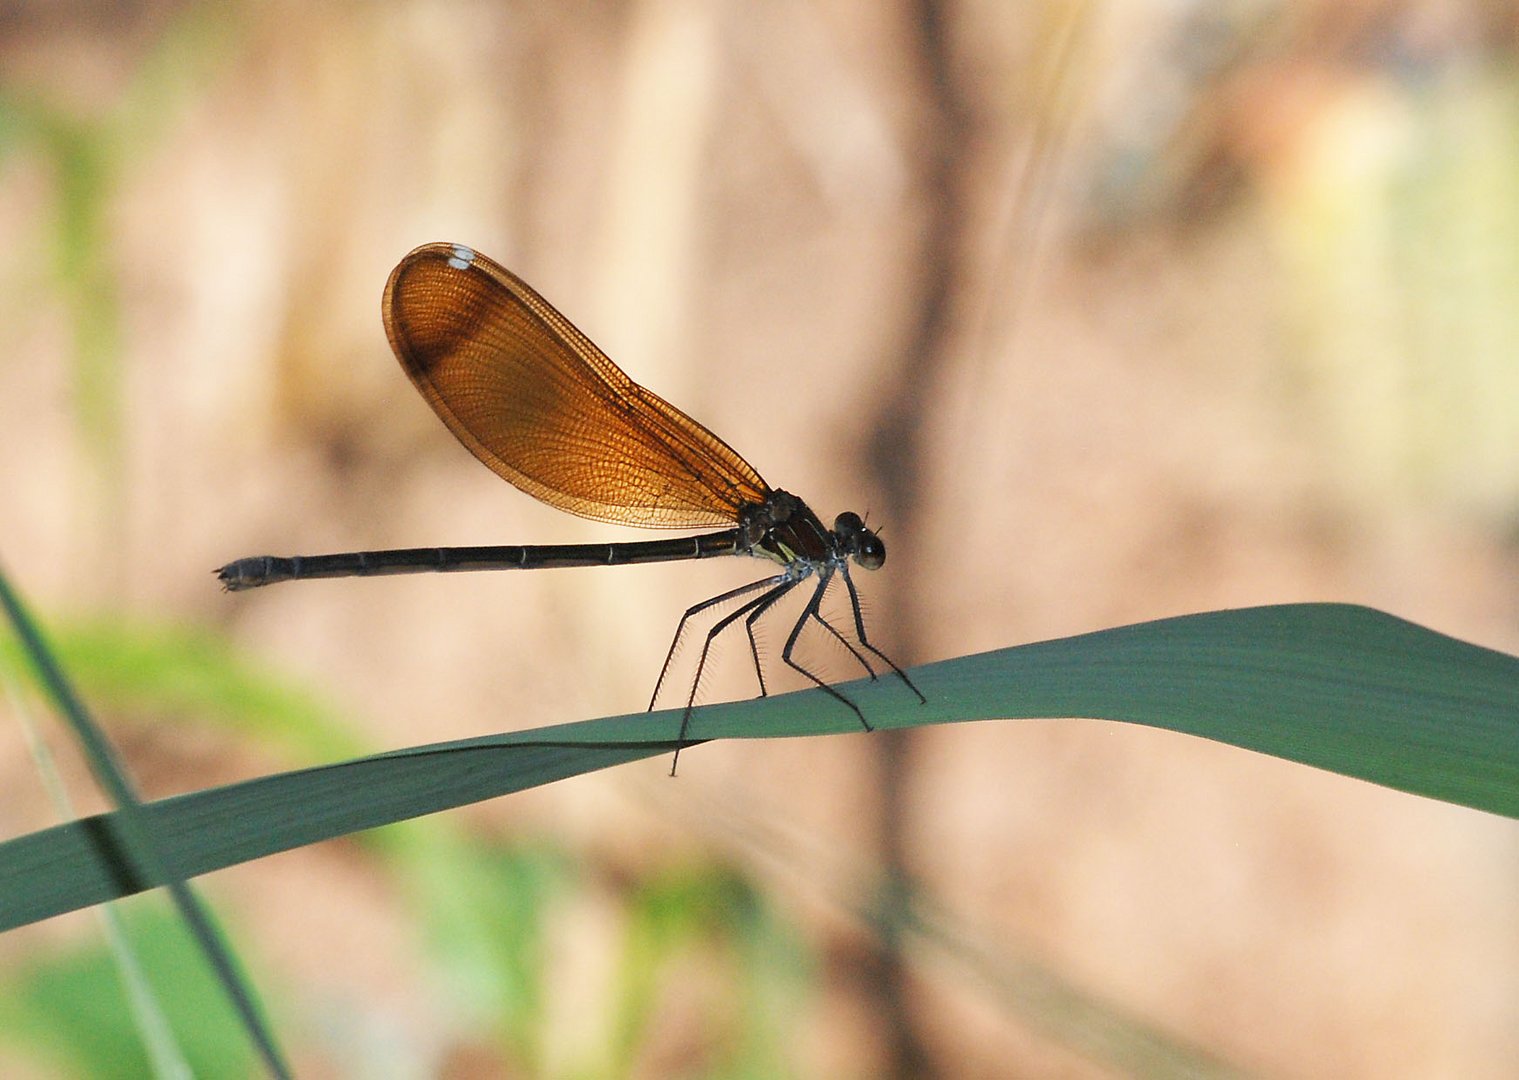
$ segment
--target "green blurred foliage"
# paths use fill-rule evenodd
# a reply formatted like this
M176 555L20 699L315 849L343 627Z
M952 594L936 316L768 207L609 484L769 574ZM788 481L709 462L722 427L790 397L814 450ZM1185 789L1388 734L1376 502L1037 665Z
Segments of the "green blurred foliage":
M123 986L123 975L107 947L95 941L34 959L0 977L0 1042L25 1051L67 1075L113 1080L132 1080L153 1074ZM254 1059L246 1033L229 1007L198 947L183 925L166 911L158 897L144 897L121 904L130 945L195 1077L207 1078L250 1076Z

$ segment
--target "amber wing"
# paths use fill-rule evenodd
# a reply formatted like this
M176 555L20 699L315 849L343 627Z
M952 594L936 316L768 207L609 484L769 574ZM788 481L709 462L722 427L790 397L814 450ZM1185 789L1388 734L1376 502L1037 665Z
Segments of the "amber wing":
M653 528L701 528L736 523L740 505L762 502L770 490L754 469L723 441L698 422L632 380L529 285L493 261L460 244L433 243L412 250L391 273L381 307L390 344L411 380L456 437L485 465L527 493L552 506L590 519Z

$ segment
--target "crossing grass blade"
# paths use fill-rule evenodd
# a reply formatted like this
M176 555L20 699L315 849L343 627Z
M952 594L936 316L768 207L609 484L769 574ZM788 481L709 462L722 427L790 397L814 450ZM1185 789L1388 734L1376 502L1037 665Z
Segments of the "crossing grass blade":
M292 1075L255 996L211 912L187 882L194 872L183 872L157 842L154 828L148 824L143 807L108 738L86 709L17 592L0 571L0 608L9 620L39 681L77 740L82 755L103 791L118 808L110 814L122 852L130 853L130 863L167 890L181 919L191 930L204 957L272 1076L283 1078ZM11 906L8 897L0 900L0 916Z
M996 718L1079 717L1136 723L1199 736L1488 812L1519 818L1519 658L1451 638L1381 612L1349 605L1303 604L1214 612L1157 621L944 661L910 672L929 700L922 706L895 681L850 684L849 691L882 729ZM257 779L148 803L137 809L170 864L189 877L288 849L669 752L676 747L681 711L601 719L407 749ZM125 845L117 814L103 814L0 843L0 931L160 884ZM788 737L858 731L855 719L819 690L706 707L694 713L690 734L698 739Z

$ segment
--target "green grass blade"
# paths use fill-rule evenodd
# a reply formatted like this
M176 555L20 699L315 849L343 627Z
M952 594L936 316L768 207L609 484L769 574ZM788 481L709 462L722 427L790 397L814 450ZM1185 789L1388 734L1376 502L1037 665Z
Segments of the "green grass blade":
M194 1075L185 1059L150 983L144 973L143 964L119 914L118 906L106 904L97 909L104 938L115 966L117 975L138 1034L146 1051L152 1076L160 1078L190 1078ZM0 659L0 682L4 683L8 704L20 723L35 768L56 814L62 819L74 819L77 815L53 757L29 708L18 691L12 663Z
M930 702L923 705L889 678L844 688L882 728L993 718L1086 717L1137 723L1193 734L1479 809L1519 817L1519 658L1473 646L1370 609L1346 605L1304 604L1209 613L1141 624L936 663L911 672ZM308 843L457 806L673 750L679 711L602 719L409 749L173 797L141 807L159 845L181 872L191 876ZM104 814L0 844L0 930L159 884L123 845L116 814ZM854 718L818 690L761 700L715 705L696 710L691 731L701 738L800 736L858 730Z
M80 743L83 755L98 783L119 809L108 815L115 828L114 841L132 866L141 867L155 885L166 887L177 910L194 935L204 955L273 1076L290 1076L282 1055L231 952L212 917L186 881L192 875L180 867L173 853L162 848L129 779L117 762L113 747L85 708L46 643L41 632L4 574L0 571L0 605L11 622L38 677Z
M109 951L98 942L85 939L64 942L14 958L0 974L0 1028L4 1031L8 1065L18 1053L42 1066L42 1072L25 1071L26 1076L87 1077L91 1080L247 1080L258 1075L257 1060L244 1028L199 955L199 946L170 907L148 897L107 908L121 921L142 968L141 982L148 984L183 1057L169 1068L153 1055L133 1020L132 989L124 984Z

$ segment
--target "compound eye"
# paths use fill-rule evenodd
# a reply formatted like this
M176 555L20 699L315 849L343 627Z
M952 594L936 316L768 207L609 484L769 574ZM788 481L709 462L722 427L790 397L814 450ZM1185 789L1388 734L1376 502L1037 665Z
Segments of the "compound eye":
M863 520L857 513L845 511L837 516L834 525L834 531L842 535L854 535L866 531Z
M872 532L862 529L853 556L856 562L862 567L869 570L879 569L884 563L886 555L884 543Z

